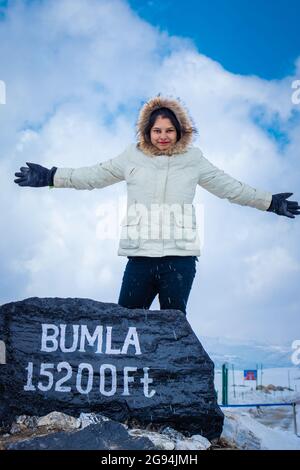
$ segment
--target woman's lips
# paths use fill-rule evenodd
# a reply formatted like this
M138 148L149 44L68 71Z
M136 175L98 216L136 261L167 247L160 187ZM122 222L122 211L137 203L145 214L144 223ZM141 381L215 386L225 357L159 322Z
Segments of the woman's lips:
M171 143L169 142L159 142L160 144L165 145Z

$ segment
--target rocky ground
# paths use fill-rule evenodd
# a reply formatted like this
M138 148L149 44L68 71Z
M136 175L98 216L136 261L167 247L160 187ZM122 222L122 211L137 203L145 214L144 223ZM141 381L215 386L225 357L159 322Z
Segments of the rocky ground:
M82 413L78 419L63 413L54 412L42 417L32 416L18 416L8 430L4 428L0 429L0 450L39 449L49 450L56 449L132 449L183 450L227 450L238 449L234 444L228 442L223 438L218 439L211 442L199 434L188 437L168 426L149 425L145 428L119 423L101 415Z

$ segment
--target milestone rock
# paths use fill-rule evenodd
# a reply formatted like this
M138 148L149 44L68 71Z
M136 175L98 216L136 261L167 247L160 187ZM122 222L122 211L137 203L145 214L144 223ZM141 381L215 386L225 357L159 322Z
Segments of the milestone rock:
M224 416L218 405L214 384L214 365L194 333L185 315L179 310L164 310L126 309L116 304L78 298L41 298L33 297L21 301L8 303L0 307L0 341L5 343L4 360L0 366L0 392L3 398L0 408L0 423L11 423L17 415L28 415L43 416L54 411L62 412L77 418L81 412L102 414L119 422L137 422L144 426L150 423L165 425L186 433L187 437L197 433L208 439L218 438L222 431Z

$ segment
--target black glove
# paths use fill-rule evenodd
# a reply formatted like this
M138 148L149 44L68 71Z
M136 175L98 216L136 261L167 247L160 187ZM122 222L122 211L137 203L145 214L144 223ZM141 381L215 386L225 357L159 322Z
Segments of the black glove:
M296 215L300 214L299 210L300 208L297 201L287 201L286 199L292 195L294 193L281 193L273 195L272 196L272 201L270 206L267 210L267 211L274 212L279 215L287 216L287 217L291 218L295 218L295 214Z
M19 172L14 174L19 178L14 180L14 182L21 186L39 187L46 186L53 186L53 181L54 175L58 167L52 167L50 170L38 164L26 162L29 168L25 167L21 167Z

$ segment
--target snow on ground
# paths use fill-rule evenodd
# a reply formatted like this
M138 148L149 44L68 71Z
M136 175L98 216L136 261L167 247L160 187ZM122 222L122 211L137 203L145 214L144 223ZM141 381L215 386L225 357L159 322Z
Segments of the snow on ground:
M248 411L241 411L241 409L234 409L224 409L225 419L222 436L224 438L229 442L234 442L239 449L262 450L300 450L300 438L296 436L293 432L277 429L273 429L259 422L249 415Z
M260 370L258 373L258 379L257 384L265 386L271 384L278 386L291 388L295 392L300 392L300 368L295 366L294 367L284 368L278 368L266 369L262 371L262 377ZM248 381L243 379L243 370L232 370L231 366L228 366L228 385L229 393L234 399L234 389L240 400L249 391L255 391L256 387L256 381ZM220 400L221 400L222 380L222 371L216 368L215 373L215 386L219 393ZM275 396L279 398L285 393L277 392Z
M289 403L296 402L296 415L297 433L299 437L295 434L293 411L292 406L275 406L270 407L262 406L260 407L222 408L225 414L229 416L235 416L238 421L239 427L253 432L256 437L260 440L262 448L273 449L291 449L300 450L300 371L299 367L269 369L263 370L263 375L258 374L258 385L266 386L270 385L285 387L285 390L256 390L256 381L244 381L243 376L243 371L234 371L234 376L230 367L228 373L228 404L264 404ZM215 386L218 393L218 401L220 405L222 401L222 372L216 369L215 374Z

